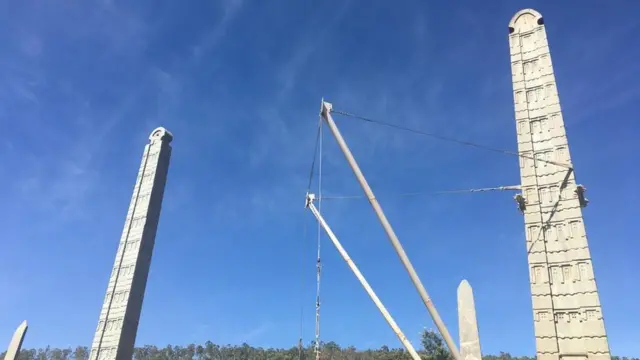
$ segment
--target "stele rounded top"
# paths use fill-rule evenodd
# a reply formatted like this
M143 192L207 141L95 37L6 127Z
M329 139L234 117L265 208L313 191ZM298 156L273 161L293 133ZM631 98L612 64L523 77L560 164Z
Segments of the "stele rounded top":
M518 11L511 19L509 23L509 33L519 33L528 31L533 29L540 25L544 25L544 21L542 15L538 11L529 8Z
M169 131L162 127L159 127L152 131L152 132L149 138L150 141L157 140L165 141L169 143L173 140L173 135Z

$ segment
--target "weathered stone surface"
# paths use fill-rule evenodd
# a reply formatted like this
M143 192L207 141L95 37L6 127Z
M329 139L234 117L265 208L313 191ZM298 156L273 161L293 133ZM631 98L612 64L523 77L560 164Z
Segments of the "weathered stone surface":
M459 331L460 353L463 360L482 360L475 306L472 288L465 279L460 284L457 291L459 327Z
M27 331L28 327L27 321L25 319L19 326L15 331L6 353L4 360L17 360L20 352L23 341Z
M534 318L537 354L539 360L557 360L562 357L573 360L594 359L611 359L584 225L581 206L576 193L575 172L543 160L571 165L571 158L543 19L540 13L531 9L524 9L515 14L509 24L509 37L515 113L519 153L537 160L520 158L521 187L528 204L524 215Z
M134 189L111 275L109 281L97 329L92 344L90 360L116 360L132 359L136 335L154 246L170 159L172 135L165 128L157 128L151 134L143 154L142 162Z

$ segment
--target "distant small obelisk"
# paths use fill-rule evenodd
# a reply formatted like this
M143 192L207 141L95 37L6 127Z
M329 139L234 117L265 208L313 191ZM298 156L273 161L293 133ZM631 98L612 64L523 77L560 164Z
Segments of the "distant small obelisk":
M89 360L132 360L136 335L154 246L170 159L172 134L162 127L154 130L149 137L149 143L145 148L140 168L127 215L124 228L109 281L97 329L93 341Z
M479 339L479 335L473 294L473 290L467 280L462 280L457 291L459 326L459 331L460 353L463 360L482 360L481 349Z
M19 326L16 330L13 336L5 355L4 360L16 360L18 359L22 344L27 331L28 327L27 321L25 319Z

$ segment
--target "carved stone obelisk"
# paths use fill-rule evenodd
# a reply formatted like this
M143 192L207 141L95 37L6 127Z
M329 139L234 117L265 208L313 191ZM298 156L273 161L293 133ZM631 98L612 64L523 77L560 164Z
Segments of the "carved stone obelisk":
M172 134L163 128L157 128L150 135L148 144L145 148L125 223L108 286L97 329L92 344L90 360L132 360L135 341L151 260L171 154Z
M482 360L481 349L480 345L478 328L473 291L466 279L460 282L457 292L459 327L459 331L460 353L463 360Z
M25 319L19 326L14 333L4 358L4 360L17 360L22 346L22 344L28 328L27 322Z
M582 207L587 206L583 187L576 184L556 84L543 18L536 10L526 9L515 13L509 24L509 38L517 133L522 193L520 208L523 212L525 224L537 354L538 360L585 359L610 360L610 353L582 215Z

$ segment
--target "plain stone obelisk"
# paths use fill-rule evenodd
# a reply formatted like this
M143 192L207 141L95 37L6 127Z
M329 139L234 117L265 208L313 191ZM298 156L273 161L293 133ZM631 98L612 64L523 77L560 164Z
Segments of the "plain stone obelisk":
M24 338L28 329L27 321L25 319L19 326L15 331L4 358L4 360L17 360L21 349Z
M481 350L475 306L473 291L467 280L462 280L457 291L459 327L459 331L460 353L463 360L482 360Z
M171 154L172 134L163 128L157 128L150 135L149 144L145 146L140 169L137 178L111 275L109 281L97 329L92 344L90 360L132 360L135 341L151 260Z
M537 354L538 360L556 360L563 358L574 360L591 359L610 360L610 352L582 214L582 207L587 206L582 187L576 184L556 84L543 18L536 10L526 9L515 13L509 24L509 38L516 124L520 165L521 184L525 203L521 208L524 214Z

